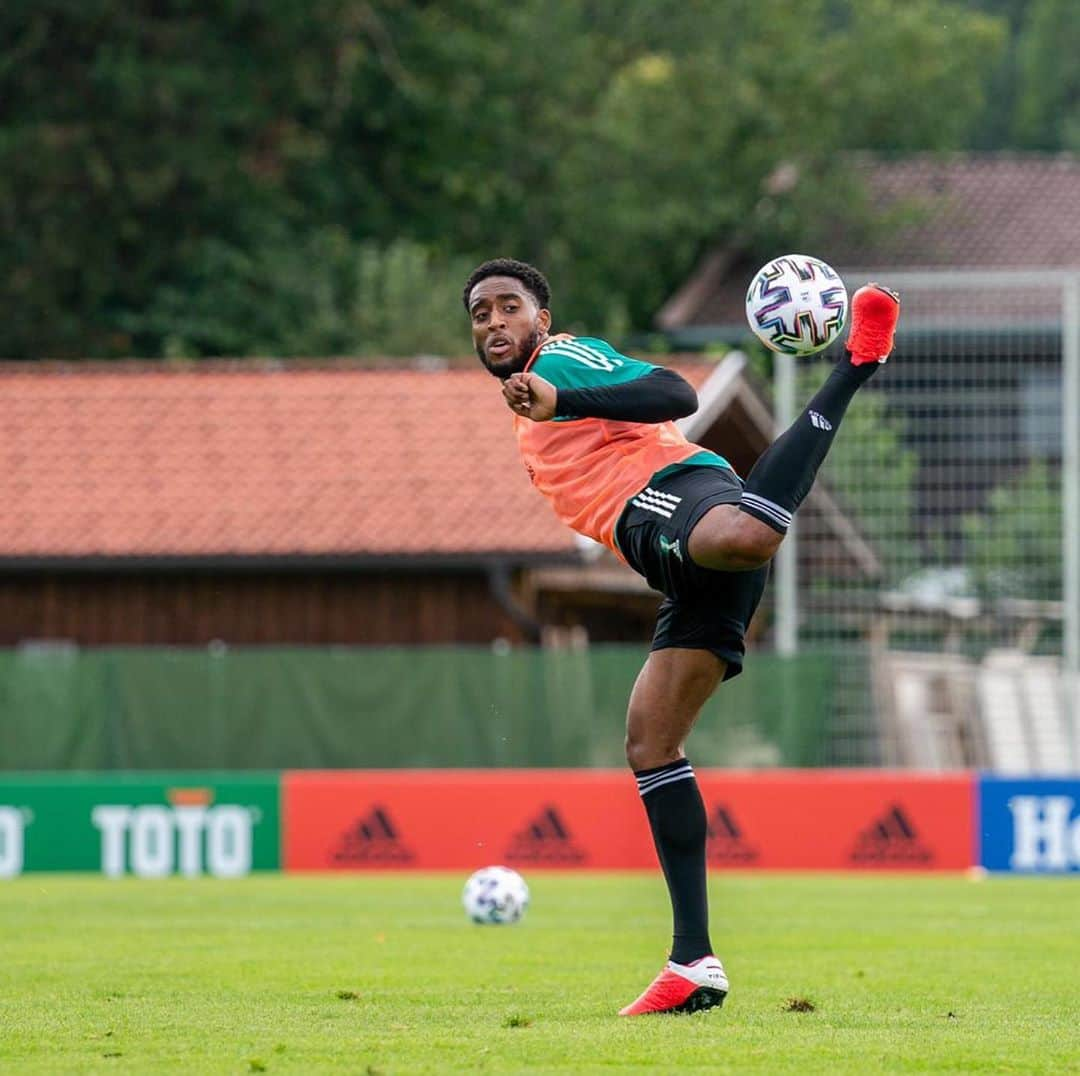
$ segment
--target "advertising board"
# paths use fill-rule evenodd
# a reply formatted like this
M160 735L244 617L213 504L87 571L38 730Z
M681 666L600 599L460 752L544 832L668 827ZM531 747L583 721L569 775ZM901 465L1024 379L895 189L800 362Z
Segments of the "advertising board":
M201 773L85 774L5 776L0 780L0 879L31 871L99 871L108 876L164 877L169 875L239 877L253 870L271 870L279 867L279 776Z

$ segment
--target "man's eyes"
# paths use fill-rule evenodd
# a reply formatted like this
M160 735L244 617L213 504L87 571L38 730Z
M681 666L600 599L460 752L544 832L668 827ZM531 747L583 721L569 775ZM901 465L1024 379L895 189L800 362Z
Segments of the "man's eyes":
M513 314L519 310L521 304L513 303L508 303L503 306L503 311L508 314ZM473 314L473 321L478 323L484 321L488 316L488 311L484 310L479 310Z

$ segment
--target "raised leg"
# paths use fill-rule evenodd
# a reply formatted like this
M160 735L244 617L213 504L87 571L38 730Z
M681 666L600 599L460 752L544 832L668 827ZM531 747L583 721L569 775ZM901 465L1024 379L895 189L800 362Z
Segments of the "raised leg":
M809 492L820 466L827 454L848 406L857 392L886 360L891 351L900 309L899 296L875 283L859 289L852 298L851 328L845 352L797 420L759 458L747 478L740 509L783 535L791 523L792 515Z
M808 494L852 398L891 353L900 307L896 294L874 283L858 290L852 300L852 325L846 353L794 423L761 455L748 475L740 504L714 506L698 523L687 542L690 555L699 566L717 570L738 571L761 566L775 554L797 508Z

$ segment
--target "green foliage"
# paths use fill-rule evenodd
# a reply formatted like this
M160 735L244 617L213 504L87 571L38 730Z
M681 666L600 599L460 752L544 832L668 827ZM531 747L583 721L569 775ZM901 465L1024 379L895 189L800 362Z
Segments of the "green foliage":
M1071 0L966 0L966 6L1001 19L1008 32L1005 48L999 52L989 76L987 102L961 144L980 150L1019 149L1049 151L1080 151L1080 71L1075 60L1080 53L1080 8Z
M1008 146L1012 137L1014 102L1017 96L1019 76L1016 44L1020 25L1031 0L968 0L969 5L987 14L1000 17L1001 23L1007 30L1007 40L990 75L986 88L986 103L965 138L965 145L976 150L993 150Z
M145 314L124 316L121 323L134 336L161 338L165 355L255 354L264 356L361 355L405 356L467 353L471 342L461 302L461 286L472 266L471 260L438 258L428 249L404 238L382 247L375 243L352 240L339 229L326 229L291 240L287 235L267 236L249 251L208 238L183 285L164 286L154 296Z
M991 599L1005 597L1059 601L1062 593L1062 497L1059 479L1044 462L1036 460L1022 473L991 492L985 512L965 516L963 526L966 548L965 562L970 566L979 596Z
M558 284L569 284L571 318L595 317L612 291L626 297L634 325L642 325L690 271L703 250L720 241L762 248L820 244L842 205L845 217L858 207L849 172L836 150L859 147L940 148L953 144L983 104L982 84L1005 37L1000 22L933 0L899 8L885 0L833 4L771 0L754 4L681 5L670 9L645 51L630 57L597 87L587 133L560 158L558 187L563 193L544 253ZM817 34L791 34L792 24L817 28Z
M228 278L237 271L257 290L263 288L277 253L292 240L347 212L379 218L388 196L356 162L345 124L345 113L358 106L351 79L359 31L354 27L358 6L343 0L314 0L306 5L235 3L222 0L206 5L43 0L0 7L0 215L6 239L0 249L0 301L5 311L0 356L161 354L175 334L154 320L157 306L183 308L194 284L223 291L200 331L216 347L244 352L260 347L261 318L248 330L250 312L244 285Z
M1020 89L1016 103L1015 131L1022 144L1035 149L1080 151L1080 6L1073 0L1032 0L1017 43Z
M383 250L365 243L359 251L352 316L358 335L358 350L372 354L380 352L395 355L434 353L464 353L470 348L470 336L462 302L462 286L473 266L471 261L461 259L436 261L425 248L405 240L399 240Z
M443 322L453 274L483 258L507 253L540 263L553 279L558 327L609 333L644 328L705 250L720 240L765 246L815 243L837 206L850 218L859 204L836 151L856 147L904 149L957 147L984 106L983 87L1003 51L1004 21L943 0L765 0L707 4L670 0L615 5L455 0L434 4L389 0L224 0L121 3L117 0L12 0L0 7L0 357L462 351L465 332ZM396 309L405 275L413 278L408 331ZM395 279L371 286L372 254Z
M916 512L916 482L919 463L917 453L903 443L903 419L889 411L885 394L864 389L847 410L843 424L834 441L822 473L831 493L841 501L846 512L873 548L884 567L883 584L895 584L915 570L920 562L920 550L915 530ZM825 377L829 368L825 363L816 363L799 378L804 398L808 398Z
M844 146L893 152L955 149L964 145L973 122L987 102L984 84L1006 50L1007 30L1004 20L964 9L964 5L933 0L909 0L901 5L888 0L859 0L851 5L851 18L835 47L835 63L825 65L835 78L838 116L846 128Z

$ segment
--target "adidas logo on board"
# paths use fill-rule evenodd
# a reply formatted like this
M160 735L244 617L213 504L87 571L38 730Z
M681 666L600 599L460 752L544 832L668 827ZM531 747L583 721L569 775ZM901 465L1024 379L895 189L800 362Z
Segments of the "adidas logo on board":
M723 805L718 805L709 817L707 833L707 859L710 864L731 866L750 865L757 861L760 854L758 849L747 842L730 809Z
M583 863L587 858L587 854L573 843L569 830L555 806L546 806L520 831L514 835L503 857L508 863L548 865L575 865Z
M344 833L330 857L332 864L338 866L407 864L415 858L414 853L403 844L387 810L378 804L366 815L356 820Z
M934 860L934 853L922 843L908 815L900 805L893 805L886 812L858 835L850 859L852 863L875 865L924 865Z

